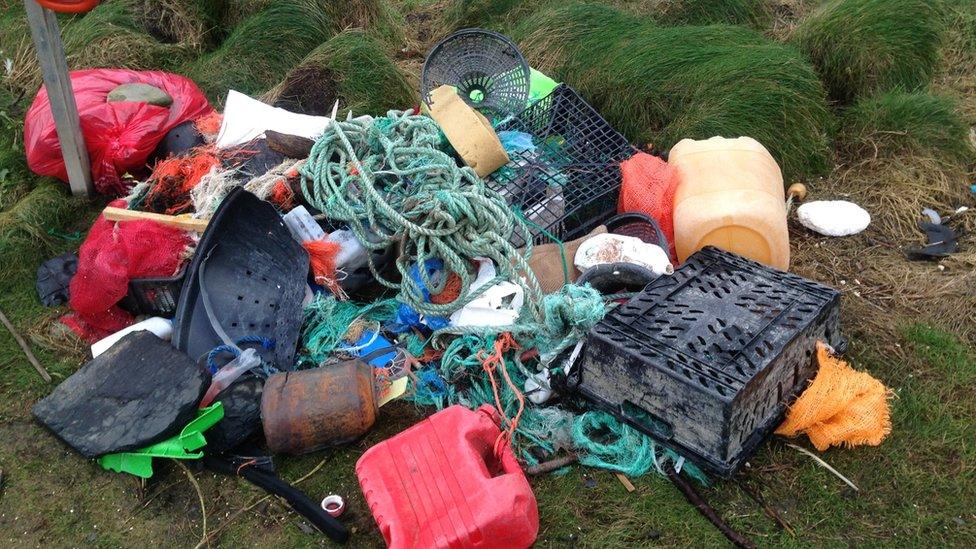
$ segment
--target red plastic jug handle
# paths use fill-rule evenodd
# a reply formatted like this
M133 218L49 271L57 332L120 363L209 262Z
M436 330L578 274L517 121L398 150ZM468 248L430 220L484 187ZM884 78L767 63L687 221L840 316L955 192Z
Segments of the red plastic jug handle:
M100 2L100 0L35 0L40 6L53 11L61 13L82 13L87 12L95 8Z
M501 452L500 461L501 459L502 468L506 474L513 474L515 473L524 474L521 466L518 462L513 453L510 446L506 445Z

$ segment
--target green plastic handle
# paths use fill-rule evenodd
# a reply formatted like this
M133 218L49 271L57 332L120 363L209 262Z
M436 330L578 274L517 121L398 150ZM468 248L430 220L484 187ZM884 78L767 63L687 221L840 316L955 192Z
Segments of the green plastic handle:
M105 455L98 459L99 465L105 469L117 472L124 472L143 478L149 478L153 476L152 458L187 459L198 459L203 457L203 452L195 452L207 444L202 432L211 428L223 418L224 414L222 403L218 402L210 406L198 411L197 417L185 426L179 435L144 448L132 451Z

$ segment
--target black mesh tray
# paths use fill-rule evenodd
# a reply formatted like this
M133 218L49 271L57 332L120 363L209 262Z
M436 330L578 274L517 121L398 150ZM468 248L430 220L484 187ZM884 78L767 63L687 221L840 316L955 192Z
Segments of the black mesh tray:
M120 307L136 315L156 316L170 318L174 316L186 273L185 265L176 276L133 279L129 281L127 294L119 303Z
M578 391L587 399L723 477L732 474L781 420L787 406L817 370L813 356L817 339L839 346L839 292L792 274L781 272L709 246L695 254L671 276L661 276L626 304L613 311L589 333L585 350L576 370Z
M489 187L502 193L511 206L520 211L530 223L531 239L538 243L549 241L541 229L564 241L572 240L589 232L615 213L621 184L620 162L632 156L636 151L621 134L615 130L571 88L562 84L546 97L533 104L512 119L497 126L496 131L518 131L531 134L536 148L534 152L510 153L510 162L489 176L487 183ZM525 244L527 235L515 234L511 242L518 247Z

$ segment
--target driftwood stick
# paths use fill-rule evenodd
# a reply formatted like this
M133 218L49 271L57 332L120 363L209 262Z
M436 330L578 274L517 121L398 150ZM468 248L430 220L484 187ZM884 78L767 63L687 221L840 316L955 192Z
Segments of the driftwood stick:
M525 469L525 473L533 476L548 473L577 462L579 458L574 454L570 454L565 456L541 463L537 465L528 467Z
M26 356L28 360L45 381L49 384L52 380L50 375L37 359L26 342L5 314L0 309L0 321L6 328L14 338Z
M669 465L664 467L668 477L683 494L688 501L696 507L698 511L716 527L725 537L737 547L744 549L756 549L756 544L737 532L720 517L717 513L703 498L692 485L683 478Z

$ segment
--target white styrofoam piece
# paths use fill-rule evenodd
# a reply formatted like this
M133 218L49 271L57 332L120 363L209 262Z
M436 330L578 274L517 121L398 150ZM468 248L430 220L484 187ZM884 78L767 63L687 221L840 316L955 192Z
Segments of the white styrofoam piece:
M524 302L524 291L522 287L507 281L502 281L485 290L480 296L461 309L453 313L450 317L450 324L455 327L468 326L488 327L497 326L507 326L513 324L518 317ZM495 266L491 260L484 258L476 258L479 264L479 268L476 278L472 283L469 291L473 292L486 284L496 277Z
M832 201L817 201L805 203L798 207L797 214L800 223L805 227L822 235L836 237L853 235L859 233L868 227L871 221L871 217L869 213L858 205L848 201L834 200Z

